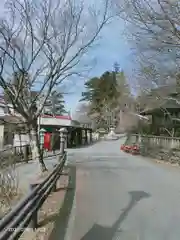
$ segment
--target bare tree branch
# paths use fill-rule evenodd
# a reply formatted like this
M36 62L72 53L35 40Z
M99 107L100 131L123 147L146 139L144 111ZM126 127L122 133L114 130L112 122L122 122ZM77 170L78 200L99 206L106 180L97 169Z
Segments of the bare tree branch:
M98 38L102 29L112 18L108 11L110 4L110 0L103 0L102 4L93 4L86 2L79 2L72 0L61 1L55 0L34 1L28 0L7 0L5 6L5 11L0 20L0 86L5 92L13 106L16 112L20 114L24 119L24 123L28 125L29 129L37 129L37 118L42 111L45 103L52 90L72 77L81 73L82 69L81 66L87 54L91 49ZM32 90L36 90L36 96L32 95ZM41 100L41 104L37 108L36 103ZM42 100L42 94L44 97Z

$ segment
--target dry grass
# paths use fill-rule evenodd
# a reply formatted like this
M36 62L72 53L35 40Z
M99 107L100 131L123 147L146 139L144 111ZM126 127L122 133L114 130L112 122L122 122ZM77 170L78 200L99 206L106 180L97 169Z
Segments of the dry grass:
M22 196L22 194L19 189L19 180L15 167L14 159L11 155L9 158L6 158L6 162L7 164L5 168L4 165L4 159L1 159L0 157L0 218L1 218L10 211L12 206L14 206Z

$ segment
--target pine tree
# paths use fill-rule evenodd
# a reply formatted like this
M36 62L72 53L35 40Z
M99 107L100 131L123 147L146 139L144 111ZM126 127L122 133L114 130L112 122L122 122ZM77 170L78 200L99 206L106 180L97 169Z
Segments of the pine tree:
M44 109L44 113L50 115L62 115L66 113L68 112L65 109L64 103L65 104L64 98L62 94L63 93L57 92L59 91L54 90L49 97L46 102L45 105Z
M97 125L105 127L107 127L107 118L112 115L114 110L117 106L118 102L117 100L119 97L120 92L119 91L118 85L116 79L116 73L115 71L113 72L106 72L101 76L98 78L96 77L89 80L85 83L85 85L86 91L82 93L83 99L82 97L81 101L87 101L91 104L90 115L96 116L95 117L97 121Z

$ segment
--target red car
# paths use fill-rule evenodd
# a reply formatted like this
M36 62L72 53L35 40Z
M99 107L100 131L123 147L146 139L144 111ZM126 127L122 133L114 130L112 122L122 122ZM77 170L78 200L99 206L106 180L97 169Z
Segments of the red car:
M121 145L120 149L123 151L125 151L125 152L133 154L133 155L138 154L139 154L140 148L139 150L139 146L135 144L131 145L123 145L125 144Z

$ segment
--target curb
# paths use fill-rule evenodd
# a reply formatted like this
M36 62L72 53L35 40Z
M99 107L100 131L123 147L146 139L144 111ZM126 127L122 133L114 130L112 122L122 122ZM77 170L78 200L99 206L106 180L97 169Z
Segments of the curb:
M75 224L76 208L76 192L74 198L73 202L73 206L70 214L68 223L65 236L64 240L71 240L73 239L72 235L73 237L73 232Z

